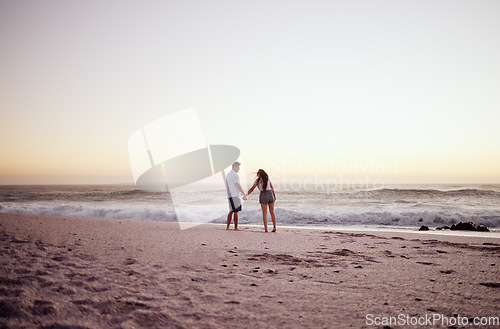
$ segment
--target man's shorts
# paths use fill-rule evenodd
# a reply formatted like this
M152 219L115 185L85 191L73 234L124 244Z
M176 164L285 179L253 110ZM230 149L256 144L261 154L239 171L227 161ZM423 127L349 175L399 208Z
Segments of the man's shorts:
M230 197L229 200L229 206L230 212L238 212L242 210L242 207L240 198L236 197Z

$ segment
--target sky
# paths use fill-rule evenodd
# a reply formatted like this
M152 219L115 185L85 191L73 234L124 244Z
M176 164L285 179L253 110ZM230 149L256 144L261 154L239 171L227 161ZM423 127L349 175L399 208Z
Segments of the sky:
M247 174L263 167L275 179L375 179L389 183L500 183L500 37L500 1L421 0L417 1L283 1L108 1L0 0L0 184L91 184L134 183L129 159L128 140L141 127L172 113L195 107L206 143L238 146Z

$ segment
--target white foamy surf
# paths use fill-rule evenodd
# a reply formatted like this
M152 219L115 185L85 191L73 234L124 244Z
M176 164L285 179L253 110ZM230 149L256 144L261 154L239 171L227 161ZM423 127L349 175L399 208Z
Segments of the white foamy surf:
M418 227L424 225L432 227L455 224L461 221L470 221L493 228L500 228L500 185L461 185L394 186L373 190L357 190L323 191L314 186L295 190L281 189L277 183L276 214L280 225L312 226ZM0 186L0 212L28 214L119 219L173 221L177 220L174 207L167 193L154 193L135 190L133 186L123 185L105 185L53 186ZM193 219L212 217L210 205L221 202L212 198L209 190L191 192L197 201L191 209ZM258 196L255 192L243 206L243 210L240 214L240 222L244 224L261 224L261 211L257 200ZM216 223L225 223L225 216L219 216L210 220ZM188 192L184 197L189 200L190 196Z

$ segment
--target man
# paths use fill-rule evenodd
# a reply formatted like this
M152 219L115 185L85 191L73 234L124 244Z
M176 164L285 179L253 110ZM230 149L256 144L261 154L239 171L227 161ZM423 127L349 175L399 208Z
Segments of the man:
M227 218L227 226L226 230L229 230L230 224L234 215L234 230L238 230L238 212L242 209L240 197L240 194L243 195L243 199L247 201L247 197L240 184L240 179L237 173L238 173L240 169L241 163L237 162L233 162L232 169L227 175L226 181L229 203L229 212Z

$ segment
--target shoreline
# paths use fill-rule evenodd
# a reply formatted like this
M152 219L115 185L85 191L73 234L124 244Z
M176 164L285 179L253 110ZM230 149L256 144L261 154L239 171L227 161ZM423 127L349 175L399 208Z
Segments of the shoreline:
M373 233L412 233L420 235L428 234L437 236L442 235L449 236L472 237L495 238L500 238L500 228L489 228L490 232L459 230L438 230L432 227L427 231L418 231L419 227L397 226L386 226L374 225L375 226L364 225L282 225L278 223L278 227L287 229L308 230L318 230L346 232ZM0 212L0 214L12 215L29 216L71 218L100 219L117 221L124 220L157 223L161 222L178 224L179 222L175 221L157 220L148 220L121 218L84 217L60 215L47 215L24 213L8 213ZM246 223L248 224L239 224L240 227L257 228L262 228L263 224ZM211 222L203 223L195 223L194 226L205 225L211 225L225 227L226 223L215 223ZM181 222L188 226L194 224L191 222Z
M348 231L278 227L278 233L263 233L262 226L242 226L239 232L225 230L225 224L206 224L180 231L178 223L129 220L80 218L9 214L0 216L0 251L3 257L0 272L0 324L9 327L26 327L131 328L153 327L184 328L237 328L260 327L314 328L335 327L378 328L367 324L367 315L384 316L439 314L449 317L457 314L468 317L499 316L498 302L500 246L496 237L459 236L430 234L426 232ZM432 328L448 328L439 323Z
M412 227L384 227L376 226L378 227L362 226L319 226L281 225L277 225L279 228L303 230L319 230L337 232L371 233L388 233L386 234L395 233L413 233L419 235L424 235L428 234L436 236L440 235L449 236L467 237L488 238L500 238L500 229L490 229L490 232L469 231L457 230L439 230L431 229L428 231L419 231L418 228ZM262 228L264 224L239 224L239 226L257 228ZM207 223L203 225L214 225L226 227L226 224L220 223Z

